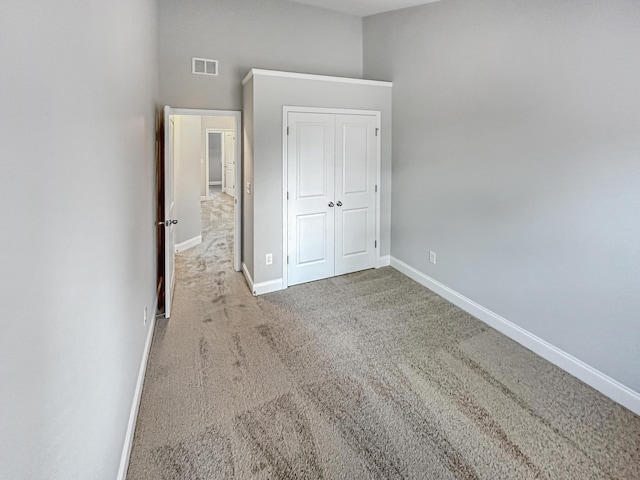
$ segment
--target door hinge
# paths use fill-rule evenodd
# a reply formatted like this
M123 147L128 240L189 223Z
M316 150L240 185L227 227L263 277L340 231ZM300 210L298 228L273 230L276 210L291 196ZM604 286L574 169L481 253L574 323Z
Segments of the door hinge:
M289 135L289 130L290 132L289 127L289 126L287 126L287 135Z
M377 194L378 190L378 185L375 185L375 191Z
M287 254L287 264L289 264L289 257Z
M289 198L289 193L287 190L287 194L286 197L288 201L290 197Z
M377 138L380 129L378 128L376 128L375 131L375 135Z
M374 243L374 247L377 248L377 239Z

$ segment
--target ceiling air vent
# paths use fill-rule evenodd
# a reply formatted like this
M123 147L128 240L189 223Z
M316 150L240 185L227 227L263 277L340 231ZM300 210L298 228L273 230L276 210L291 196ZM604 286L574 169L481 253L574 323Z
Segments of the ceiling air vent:
M199 58L194 57L192 60L192 73L195 74L218 76L218 61L209 59Z

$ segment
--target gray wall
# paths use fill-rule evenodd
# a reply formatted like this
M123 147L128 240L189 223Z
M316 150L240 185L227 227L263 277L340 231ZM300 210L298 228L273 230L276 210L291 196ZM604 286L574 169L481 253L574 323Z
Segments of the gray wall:
M357 77L362 76L362 22L360 18L283 0L159 0L160 97L161 102L175 107L241 110L241 80L251 68L260 68ZM219 60L220 77L212 77L191 74L191 60L194 56Z
M176 243L183 243L201 235L201 201L200 196L201 174L201 117L197 116L176 115L176 132L179 138L176 144L178 146L175 159L175 193L176 215L179 220L176 230Z
M209 182L221 182L222 178L222 135L219 133L208 133L209 141L209 156L208 160L209 164Z
M283 105L368 110L381 110L381 237L380 252L382 256L390 254L391 160L391 88L384 86L368 86L354 84L257 75L246 89L253 89L253 137L250 168L253 176L253 251L256 260L251 270L255 283L261 283L282 278L282 255L283 235L282 212L283 172L282 125ZM273 265L266 266L264 260L267 253L273 253Z
M501 0L450 0L364 19L364 53L365 77L393 80L393 138L392 255L637 391L640 391L640 220L640 2L633 0L544 0L524 2ZM438 253L437 267L428 263L429 249Z
M0 241L0 287L2 306L0 345L0 475L3 479L77 479L112 480L116 478L149 323L143 326L143 309L146 304L151 317L156 287L154 149L157 84L155 1L149 0L116 0L105 2L31 0L27 2L3 2L0 18L0 102L5 110L0 119L0 154L2 158L0 201L3 207L3 234Z

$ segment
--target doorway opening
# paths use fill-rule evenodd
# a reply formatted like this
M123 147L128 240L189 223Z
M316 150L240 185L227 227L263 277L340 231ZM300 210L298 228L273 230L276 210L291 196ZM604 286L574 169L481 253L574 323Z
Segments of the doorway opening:
M206 128L206 142L205 171L206 183L209 187L202 199L207 200L210 196L211 187L219 186L222 192L233 198L235 197L235 170L238 163L236 157L234 146L236 132L234 128L224 129L220 129Z
M173 126L172 151L175 165L174 186L176 210L175 216L178 221L176 228L175 252L184 252L202 243L207 234L207 230L223 228L232 232L232 240L225 243L225 250L229 250L229 261L234 271L241 271L241 225L240 221L241 199L235 192L235 185L240 183L241 170L235 166L241 154L240 134L241 128L241 113L237 111L182 109L171 108L169 118ZM218 219L213 226L209 220L214 217ZM223 252L211 252L219 257Z

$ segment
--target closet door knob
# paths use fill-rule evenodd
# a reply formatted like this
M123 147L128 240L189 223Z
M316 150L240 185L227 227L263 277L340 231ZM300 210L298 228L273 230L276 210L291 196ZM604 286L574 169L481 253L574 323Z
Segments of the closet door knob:
M342 205L342 202L340 201L338 201L336 205L339 207L343 206Z
M334 203L333 202L329 202L328 206L330 207L334 207Z

